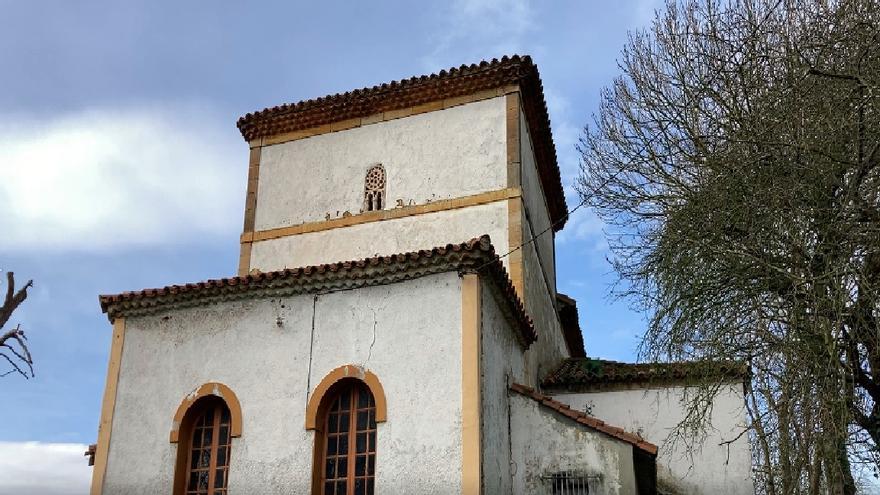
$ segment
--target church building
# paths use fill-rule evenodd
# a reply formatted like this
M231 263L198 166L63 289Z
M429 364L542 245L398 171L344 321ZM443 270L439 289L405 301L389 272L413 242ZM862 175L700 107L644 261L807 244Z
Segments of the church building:
M248 494L358 495L379 494L753 494L743 398L744 367L733 363L628 364L587 358L575 301L558 291L554 237L564 227L568 213L539 72L530 58L514 56L246 114L237 124L250 150L238 276L99 297L113 331L97 444L89 451L94 463L91 494L243 495ZM666 438L687 412L682 399L696 383L719 389L712 410L712 428L689 449Z

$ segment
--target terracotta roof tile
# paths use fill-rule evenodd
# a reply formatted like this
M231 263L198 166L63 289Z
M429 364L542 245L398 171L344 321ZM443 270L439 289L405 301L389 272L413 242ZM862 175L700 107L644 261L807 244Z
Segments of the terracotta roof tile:
M511 390L534 400L543 406L550 408L570 418L583 425L629 444L651 455L656 455L658 450L657 446L645 440L638 435L627 432L621 428L608 425L604 422L585 413L572 409L567 405L537 392L533 389L524 385L515 383L510 386Z
M287 269L238 277L217 279L111 295L99 295L101 308L111 320L117 317L149 314L172 307L190 307L223 301L243 299L251 297L274 297L300 294L326 292L393 283L442 272L478 273L494 283L508 303L507 312L511 319L521 344L526 348L538 338L530 318L488 236L484 235L461 244L450 244L430 249L350 261Z
M570 389L587 389L616 384L662 382L697 381L708 379L743 379L749 375L745 363L734 361L705 361L658 363L629 363L587 358L571 358L565 360L544 378L542 385L546 387Z
M564 338L571 357L586 357L583 336L579 324L579 319L576 301L570 297L562 293L557 293L557 306Z
M515 55L441 71L435 74L419 76L338 94L267 108L241 117L237 125L242 135L247 141L316 127L340 121L371 116L379 113L402 109L449 98L471 95L478 92L518 85L522 99L522 106L528 122L540 177L548 202L550 216L556 231L560 230L567 219L567 208L551 128L549 116L538 69L529 56Z

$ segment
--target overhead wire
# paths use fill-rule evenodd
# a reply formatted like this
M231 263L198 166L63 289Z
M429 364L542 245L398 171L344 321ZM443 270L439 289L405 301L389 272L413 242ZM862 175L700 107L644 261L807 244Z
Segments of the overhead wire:
M570 216L587 203L589 198L585 198L573 208L565 213L562 217L551 223L549 227L531 237L529 240L513 248L507 252L484 264L476 268L478 272L487 266L491 265L497 261L503 259L526 246L536 241L540 237L553 229L558 225L566 221Z

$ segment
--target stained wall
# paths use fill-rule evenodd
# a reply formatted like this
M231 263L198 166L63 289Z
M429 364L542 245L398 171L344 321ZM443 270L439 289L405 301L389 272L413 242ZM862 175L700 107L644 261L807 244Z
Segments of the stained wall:
M229 494L308 494L311 488L313 432L304 429L307 398L324 376L341 365L355 364L373 372L381 381L387 400L388 422L378 424L376 483L383 493L460 493L461 451L461 308L460 279L456 273L445 273L404 282L315 296L311 295L220 303L127 319L104 494L149 494L170 492L177 446L168 441L174 415L181 401L205 382L224 382L240 400L243 421L241 437L233 439L229 480Z
M590 393L558 394L552 397L578 410L588 411L591 415L637 434L659 447L657 463L658 487L682 495L714 494L725 495L752 495L754 490L751 474L751 460L747 433L743 434L745 423L744 400L741 383L722 386L712 405L711 422L704 438L698 438L693 450L688 452L687 443L673 441L670 435L687 413L683 401L688 391L683 387L637 388Z

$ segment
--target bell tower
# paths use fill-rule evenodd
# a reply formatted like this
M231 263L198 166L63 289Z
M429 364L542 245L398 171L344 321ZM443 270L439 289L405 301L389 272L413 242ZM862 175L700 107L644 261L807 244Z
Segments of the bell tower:
M250 164L239 274L323 264L419 250L464 241L487 233L538 328L557 328L554 235L566 222L566 206L539 74L530 57L513 56L321 98L269 108L243 117L237 124L250 149Z

